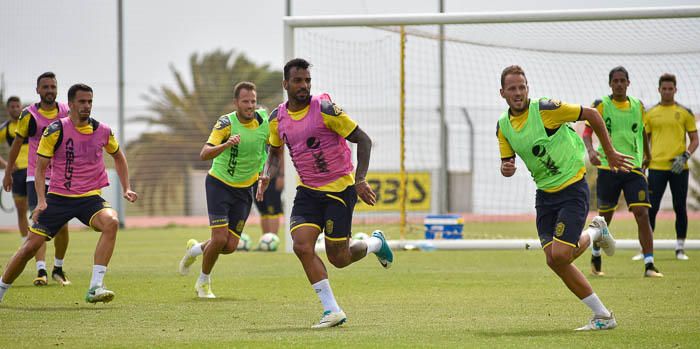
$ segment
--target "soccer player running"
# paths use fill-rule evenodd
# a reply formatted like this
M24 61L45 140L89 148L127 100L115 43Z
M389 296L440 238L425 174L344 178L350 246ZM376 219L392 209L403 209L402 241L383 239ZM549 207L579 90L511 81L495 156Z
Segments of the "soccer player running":
M52 239L69 220L76 218L86 225L101 233L95 250L92 276L85 300L91 303L110 302L116 294L104 286L103 281L110 260L114 250L119 224L117 213L101 196L101 189L109 185L103 157L103 149L113 157L117 173L119 177L124 198L131 202L137 200L137 194L130 189L127 162L109 126L90 117L93 100L93 91L88 85L77 84L70 87L68 97L70 116L53 122L44 130L37 154L36 181L38 204L33 213L33 224L28 238L19 251L12 257L0 279L0 301L12 283L20 274L28 261L46 240ZM44 175L50 161L53 163L52 172L52 183L46 195Z
M27 209L28 211L26 182L28 157L28 140L26 137L22 144L13 169L10 169L12 180L12 191L14 203L16 210L19 230L23 243L26 238L28 231ZM20 97L12 96L8 98L6 105L9 116L9 119L0 125L0 143L6 142L11 147L14 140L17 127L22 108ZM0 168L6 168L7 164L6 160L0 156ZM37 261L44 261L43 254L41 258L37 257Z
M282 145L286 144L300 180L290 217L290 227L293 240L293 250L303 266L307 277L322 304L324 311L320 321L312 328L324 328L337 326L346 322L347 318L335 299L328 278L328 274L323 262L315 252L315 245L318 235L325 232L325 246L328 259L336 268L343 268L363 258L370 253L375 253L383 268L389 268L393 261L393 254L380 230L375 231L369 239L350 243L353 210L358 196L369 205L376 204L376 196L365 179L370 159L371 139L340 107L330 101L327 95L311 95L310 63L303 59L295 58L286 63L283 70L283 86L287 93L288 101L279 105L272 113L270 127L270 157L256 195L257 199L262 199L270 174L274 175L274 168L271 172L269 164L280 163L282 159ZM350 149L346 140L357 144L357 169L354 176Z
M687 233L688 221L686 203L688 189L689 171L687 162L698 146L698 135L694 115L691 110L676 102L674 98L677 91L675 75L666 73L659 78L659 91L662 101L647 111L646 116L645 129L650 139L651 151L651 158L648 177L651 200L651 209L649 213L651 228L655 228L656 218L667 183L670 183L674 211L676 215L675 225L677 240L675 252L677 260L689 260L684 250L684 246ZM686 132L690 140L690 144L686 147Z
M502 70L500 93L510 107L500 117L497 126L497 134L501 156L501 174L508 178L516 173L515 156L520 156L531 174L537 186L536 198L537 228L548 266L558 275L569 289L574 294L594 312L588 324L576 330L599 330L616 328L617 324L614 316L602 303L583 274L573 263L591 243L598 244L610 255L614 254L615 243L602 217L595 217L587 230L582 233L588 211L589 188L585 180L584 144L568 123L583 120L589 121L600 140L613 169L624 172L630 169L629 157L617 152L609 140L603 121L595 109L564 103L550 98L528 99L529 88L524 70L515 64Z
M644 108L640 100L627 94L627 89L630 83L628 71L623 67L619 66L612 69L609 74L609 84L612 94L594 102L594 106L602 116L614 147L622 153L632 157L633 170L626 172L614 171L601 147L594 149L592 142L592 129L588 125L583 134L583 138L590 162L598 168L598 175L596 183L599 214L604 217L609 226L615 212L621 191L623 191L628 206L634 215L638 229L638 238L644 255L645 277L664 277L654 265L653 248L653 234L649 218L649 197L647 180L644 171L648 165L650 152L647 137L644 131ZM603 276L600 248L594 245L592 249L591 265L593 274Z
M211 280L210 275L219 255L233 253L236 249L252 206L253 198L252 186L258 180L267 156L267 144L270 132L268 113L263 109L256 109L257 102L256 87L252 82L240 82L234 86L234 102L236 110L219 118L199 155L202 160L214 159L205 181L208 213L211 231L211 239L201 243L193 239L188 240L186 252L180 263L179 272L185 276L198 255L204 255L200 274L195 284L195 290L199 298L216 298L211 289Z
M57 91L57 80L55 74L51 72L45 72L38 77L36 91L40 98L40 102L31 105L22 111L18 121L14 139L11 146L3 182L4 189L9 192L13 187L17 186L12 176L12 170L19 158L23 145L28 139L27 168L26 187L29 211L33 211L37 205L37 194L35 188L35 174L37 159L37 152L44 129L55 120L68 117L69 111L68 105L56 101ZM69 240L67 225L56 235L54 242L55 256L52 277L55 281L64 286L71 284L63 270L64 260ZM47 285L47 275L45 259L46 249L45 243L37 250L36 259L37 276L34 280L34 285L39 286ZM49 172L46 172L46 184L49 185Z

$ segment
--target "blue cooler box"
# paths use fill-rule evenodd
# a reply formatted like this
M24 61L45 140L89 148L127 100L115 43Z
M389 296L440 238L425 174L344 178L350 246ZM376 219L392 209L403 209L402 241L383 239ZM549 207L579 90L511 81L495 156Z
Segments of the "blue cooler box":
M451 215L427 215L424 220L425 229L425 239L462 239L463 225L463 218L459 215Z

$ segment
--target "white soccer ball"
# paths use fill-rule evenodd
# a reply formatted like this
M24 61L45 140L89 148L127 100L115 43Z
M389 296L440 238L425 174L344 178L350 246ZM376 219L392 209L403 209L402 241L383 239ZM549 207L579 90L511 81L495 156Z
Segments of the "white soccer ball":
M238 251L249 251L251 247L251 239L249 235L245 233L241 233L237 248Z
M273 233L269 232L262 235L259 241L258 249L262 251L275 251L278 249L280 241L279 237Z
M369 239L369 237L366 233L360 232L356 233L352 236L353 240L365 240Z

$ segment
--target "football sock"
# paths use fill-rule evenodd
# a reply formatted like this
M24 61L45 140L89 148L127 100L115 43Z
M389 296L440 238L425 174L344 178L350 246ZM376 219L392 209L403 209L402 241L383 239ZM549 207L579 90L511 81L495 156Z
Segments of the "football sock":
M107 266L97 265L93 265L93 269L92 276L90 283L90 288L103 286L103 279L105 275L107 270Z
M62 268L64 261L65 260L61 259L55 258L54 262L54 266L57 268Z
M200 272L200 277L199 275L198 282L201 283L199 284L208 283L210 279L210 275L202 272Z
M195 257L200 255L203 254L203 243L199 243L197 244L196 244L191 248L189 253L191 257Z
M44 270L46 269L46 265L45 261L36 261L36 267L37 271L43 269Z
M4 295L11 286L11 284L7 284L3 282L1 276L0 278L0 300L1 302L4 296Z
M653 252L648 254L644 254L644 263L646 264L650 263L653 264L654 262Z
M591 255L594 257L598 257L601 256L601 249L599 248L592 247L591 251Z
M683 250L684 248L685 243L685 239L677 239L676 244L676 250Z
M590 295L582 299L582 302L588 306L593 312L596 316L600 316L609 317L610 313L609 311L603 304L596 294L595 292Z
M382 245L382 240L376 237L371 237L365 240L364 240L367 245L367 254L371 253L375 253L379 251Z
M314 290L318 296L323 306L324 311L339 312L340 309L336 301L329 283L328 279L324 279L312 285Z

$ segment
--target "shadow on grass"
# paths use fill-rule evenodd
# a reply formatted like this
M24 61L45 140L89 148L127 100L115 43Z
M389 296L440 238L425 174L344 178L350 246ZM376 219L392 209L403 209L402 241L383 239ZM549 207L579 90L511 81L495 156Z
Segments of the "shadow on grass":
M227 296L221 297L217 296L217 298L210 298L212 299L204 298L200 298L196 297L190 298L187 301L191 303L207 304L210 303L214 304L215 303L226 303L247 302L251 300L249 299L238 298L230 297L225 297Z
M16 306L4 304L0 304L0 311L5 310L19 311L36 312L53 312L76 311L92 311L113 310L117 310L118 308L110 305L110 306L93 305L85 303L87 304L73 305L75 306Z
M475 331L474 333L478 336L493 338L504 337L549 337L557 335L561 335L567 333L573 333L572 329L549 329L545 330L521 330L509 331L505 330L491 331Z

